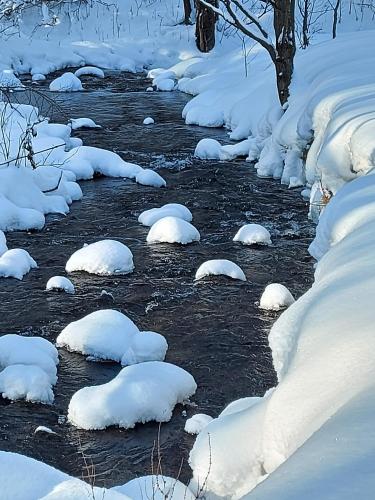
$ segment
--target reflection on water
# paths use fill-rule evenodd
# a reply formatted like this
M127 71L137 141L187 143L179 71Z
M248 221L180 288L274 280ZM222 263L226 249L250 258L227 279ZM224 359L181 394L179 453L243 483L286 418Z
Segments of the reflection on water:
M307 289L312 278L312 266L306 250L312 235L312 227L306 220L307 207L297 191L289 191L274 181L257 178L251 165L243 161L225 162L205 162L194 159L191 154L198 140L207 136L226 141L226 131L185 126L180 117L182 108L189 98L181 93L146 93L142 91L147 85L139 76L114 74L103 82L87 78L87 92L57 96L62 110L57 111L56 119L64 120L63 115L92 118L104 128L79 132L85 143L118 151L128 160L157 169L167 179L168 189L155 189L137 185L127 180L99 179L81 184L85 195L83 201L73 205L67 217L50 217L45 230L31 234L15 232L8 235L9 246L26 248L40 265L20 282L10 279L0 281L0 333L25 332L31 335L41 335L53 341L66 324L100 308L115 308L130 316L142 330L155 330L166 336L169 344L167 360L191 371L199 385L191 406L186 409L188 417L197 412L216 416L226 404L237 398L262 394L276 383L266 336L277 314L259 311L256 304L264 287L271 282L284 283L297 297ZM158 425L151 423L126 431L114 428L97 432L78 431L64 420L72 393L84 386L106 383L120 371L118 364L86 362L83 356L60 350L59 382L55 389L56 400L53 406L34 405L0 400L0 449L20 452L44 461L76 476L82 476L83 455L89 456L96 468L96 484L110 486L150 472L152 448L158 433ZM45 284L51 276L63 273L68 256L85 244L102 238L113 238L127 244L133 251L136 269L130 276L100 277L77 273L72 276L77 295L45 293ZM147 229L136 222L140 211L168 202L185 203L194 214L194 223L201 233L201 243L183 247L168 245L146 246ZM190 476L186 460L194 439L183 431L185 418L181 406L176 408L172 421L161 426L160 446L164 473L175 476L183 459L182 480ZM212 258L228 258L240 265L248 278L248 282L237 282L221 277L194 283L194 274L200 263ZM239 226L247 222L263 223L272 232L274 244L271 248L244 247L231 241ZM53 429L58 435L32 434L37 425L45 425ZM141 125L145 116L152 116L157 123L151 127ZM100 297L102 289L113 295Z

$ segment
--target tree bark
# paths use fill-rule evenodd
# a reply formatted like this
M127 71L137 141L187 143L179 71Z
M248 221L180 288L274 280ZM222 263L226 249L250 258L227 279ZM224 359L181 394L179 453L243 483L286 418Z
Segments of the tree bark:
M332 38L335 39L337 35L337 30L338 16L341 0L337 0L334 8L333 15L332 35Z
M276 49L275 64L277 83L278 93L281 105L283 105L287 102L289 95L289 89L292 77L294 67L293 63L296 50L295 35L295 0L275 0L274 5L274 27L276 42Z
M217 16L213 10L203 4L198 0L196 0L196 28L195 32L196 42L197 48L202 52L206 53L213 49L215 45L215 28ZM208 0L206 1L217 8L218 0Z
M192 8L191 4L191 0L184 0L183 5L184 3L184 19L183 24L188 25L192 24L191 20Z

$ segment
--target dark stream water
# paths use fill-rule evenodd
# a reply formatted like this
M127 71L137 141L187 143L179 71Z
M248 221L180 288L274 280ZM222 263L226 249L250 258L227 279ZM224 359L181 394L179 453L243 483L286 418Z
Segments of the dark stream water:
M307 220L307 208L298 191L288 190L275 181L257 178L252 165L244 161L222 162L203 162L193 158L194 145L205 136L227 141L227 133L222 130L186 126L181 119L181 110L190 97L180 93L145 93L147 83L140 75L112 74L103 81L85 78L87 92L55 95L60 105L53 119L66 122L66 117L90 117L103 126L102 130L78 131L86 144L116 150L127 160L157 169L167 181L167 189L143 187L127 180L103 178L81 183L84 194L83 200L73 204L67 217L50 216L44 230L35 233L15 232L7 235L9 248L20 247L27 249L40 265L21 281L10 279L0 281L0 332L43 336L52 341L68 323L100 308L115 308L126 314L143 330L154 330L166 336L169 344L167 359L192 373L199 385L192 406L186 408L188 416L202 412L216 416L226 404L237 398L262 394L276 383L266 335L278 314L261 312L256 305L265 286L271 282L282 282L298 297L307 289L312 279L312 266L306 250L314 230ZM70 399L74 392L87 385L97 385L111 380L121 369L117 364L87 362L84 357L60 349L59 381L55 389L55 403L51 406L0 400L0 448L32 456L75 476L82 476L85 454L96 467L96 485L112 486L151 472L151 453L158 431L158 424L140 425L129 431L113 428L103 431L86 432L74 428L64 421ZM134 254L135 270L131 275L104 278L81 273L71 275L77 292L74 296L44 292L47 280L52 276L62 274L68 257L84 244L110 237L127 244ZM165 244L146 246L147 229L137 223L137 217L143 210L170 202L187 204L193 213L195 225L201 233L201 243L183 247ZM160 438L163 472L175 476L183 460L181 479L187 480L190 472L186 459L195 439L183 431L184 424L183 407L178 406L170 423L161 425ZM212 258L228 258L239 264L249 279L244 283L222 277L194 283L194 274L200 263ZM236 230L246 222L262 223L271 230L274 243L272 247L246 247L231 242ZM38 425L48 426L56 432L55 436L33 432ZM145 116L153 116L157 124L150 127L142 126ZM103 289L112 294L113 298L99 298Z

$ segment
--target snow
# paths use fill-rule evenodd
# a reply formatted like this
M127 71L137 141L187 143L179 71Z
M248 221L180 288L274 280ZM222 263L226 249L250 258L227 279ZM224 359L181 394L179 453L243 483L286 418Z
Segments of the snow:
M5 234L0 230L0 258L8 249Z
M32 75L32 81L35 82L45 81L46 80L46 76L45 75L40 73L37 73Z
M154 119L151 117L147 117L143 120L143 124L146 125L150 125L155 123Z
M24 276L32 269L38 267L36 262L29 254L26 250L20 249L12 249L6 251L0 258L0 277L10 278L10 277L22 280Z
M272 244L270 232L264 227L258 224L246 224L240 228L234 237L232 241L239 242L245 245L270 245Z
M195 414L185 422L185 426L184 428L185 432L189 433L190 434L199 434L206 425L207 425L214 419L210 416L205 414Z
M134 500L143 500L149 498L155 500L194 500L195 497L188 487L175 478L159 475L150 475L133 479L124 485L116 487L112 489L119 492Z
M165 187L166 185L166 181L156 172L152 170L148 169L143 169L136 175L135 179L137 183L142 185L156 187Z
M182 403L195 393L197 386L192 376L183 369L168 363L153 361L134 365L123 368L119 374L111 381L106 384L93 387L85 387L74 394L69 404L68 415L69 421L76 427L87 430L98 430L114 425L127 429L132 428L138 423L145 423L151 421L166 422L171 419L173 410L176 404Z
M190 223L177 217L167 216L160 219L153 224L147 236L147 243L151 244L158 243L177 243L185 245L193 242L200 241L200 235L197 229Z
M230 154L225 151L222 147L219 142L213 139L204 139L200 140L196 147L194 154L195 157L206 160L214 159L223 160L227 160L232 159Z
M54 276L49 279L47 283L46 288L47 291L56 290L63 291L70 294L74 294L75 293L75 289L73 284L68 278L61 276Z
M31 402L52 403L54 398L52 388L57 383L57 374L58 354L56 349L50 342L43 338L39 337L25 337L13 334L8 334L0 337L0 391L3 397L13 400L24 399Z
M15 76L13 71L8 69L0 72L0 88L11 89L21 89L24 87L20 80Z
M39 426L35 429L34 434L36 434L40 432L50 434L54 434L54 435L58 434L51 429L45 426Z
M188 222L191 222L193 218L191 213L189 209L183 205L176 203L168 203L159 208L153 208L142 212L138 218L138 222L145 226L151 226L159 220L165 217L170 216L179 218L184 220Z
M78 118L76 119L71 119L72 129L72 130L76 130L82 128L101 128L101 126L96 124L92 119L86 118Z
M164 79L158 79L154 80L154 83L159 91L164 91L168 92L174 90L175 86L175 81L171 79L167 78L162 78Z
M79 78L72 73L68 72L52 81L49 87L50 91L57 92L69 92L82 91L83 89L82 84Z
M75 76L79 78L82 76L94 76L102 79L106 77L102 69L96 67L90 66L85 66L75 71Z
M149 361L163 361L168 348L168 344L163 336L154 332L140 332L136 325L125 315L115 310L98 310L77 321L72 322L62 330L56 341L57 347L65 347L71 351L80 353L101 360L111 360L119 362L123 365L129 365Z
M279 310L290 306L295 300L290 292L284 285L276 283L268 284L261 297L260 302L260 309L279 311Z
M28 457L15 453L0 451L0 482L4 499L21 500L67 500L81 500L94 497L97 498L105 498L111 500L130 500L127 496L113 489L108 489L96 487L91 488L90 485L78 479L74 479L62 472L44 463Z
M237 280L246 281L246 277L244 273L240 267L232 261L224 259L216 259L207 261L200 265L196 273L195 278L197 281L207 276L216 275L224 275Z
M128 247L120 242L113 240L101 240L101 241L87 245L75 252L69 259L65 268L68 273L76 271L84 271L91 274L104 275L127 274L133 272L134 268L133 257L132 253Z

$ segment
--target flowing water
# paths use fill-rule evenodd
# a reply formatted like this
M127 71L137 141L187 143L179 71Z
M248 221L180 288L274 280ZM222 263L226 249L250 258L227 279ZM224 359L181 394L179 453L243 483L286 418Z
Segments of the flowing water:
M186 126L181 118L181 110L190 97L180 93L145 93L147 83L142 76L112 73L104 80L86 79L86 92L54 95L60 105L53 119L64 122L69 117L89 117L102 125L104 129L81 131L77 134L86 144L114 150L127 160L156 169L168 181L166 190L141 186L129 180L101 178L81 183L84 199L73 204L67 217L49 216L44 230L35 233L15 232L7 235L9 248L22 247L29 251L40 266L21 281L6 279L0 281L0 332L42 336L52 341L67 324L101 308L115 308L126 314L143 330L153 330L165 335L169 344L167 359L192 373L199 385L190 407L176 406L171 422L159 426L154 423L136 426L133 430L111 429L89 432L78 430L66 421L67 408L72 394L84 386L102 384L112 379L121 369L118 364L87 362L83 356L60 350L59 380L55 389L55 402L52 406L0 400L0 449L26 454L79 477L85 472L85 461L95 466L95 484L112 486L152 471L152 456L157 459L154 443L159 438L163 473L176 477L181 467L181 479L188 480L190 472L186 459L195 439L183 431L186 416L203 412L216 417L224 406L236 398L261 395L276 383L267 338L268 332L277 315L259 310L257 303L264 288L270 282L284 283L297 298L307 289L312 279L312 263L306 251L314 229L307 219L307 207L297 190L289 190L276 181L257 178L253 166L242 160L230 162L202 161L192 158L195 145L201 138L210 137L226 142L228 137L224 130ZM126 276L100 277L79 272L71 276L77 291L75 295L44 292L46 282L51 276L64 274L64 267L69 256L83 245L104 238L112 238L127 244L134 254L135 272ZM169 202L185 203L193 213L195 225L201 233L201 243L183 246L163 244L148 246L145 242L148 229L136 222L139 212ZM246 283L222 277L194 282L195 271L202 262L213 258L228 258L240 265L248 278ZM271 232L274 244L270 247L246 247L231 241L240 225L250 222L264 224ZM38 425L49 426L57 435L33 434ZM147 127L141 123L146 116L152 116L156 123ZM101 296L102 289L112 295ZM47 88L48 80L41 88Z

